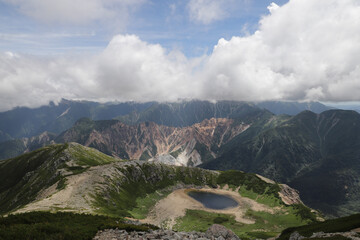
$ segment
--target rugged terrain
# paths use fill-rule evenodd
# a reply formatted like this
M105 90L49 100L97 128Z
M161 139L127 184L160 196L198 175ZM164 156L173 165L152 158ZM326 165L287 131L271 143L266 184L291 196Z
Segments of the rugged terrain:
M274 236L286 227L296 226L316 221L317 215L304 206L296 196L292 205L288 205L282 200L285 194L288 199L296 195L295 191L278 184L265 181L254 174L248 174L238 171L218 172L195 168L171 166L158 163L149 163L138 161L125 161L107 156L94 149L84 147L75 143L48 146L18 157L0 162L0 173L2 185L0 190L1 204L0 210L2 214L41 211L67 211L79 213L94 213L116 217L138 219L144 222L155 217L154 223L181 231L204 231L214 222L219 221L225 226L241 236L248 238L255 236ZM196 207L186 206L180 215L174 219L160 219L156 217L159 209L167 210L164 206L168 198L172 198L175 189L201 188L207 191L220 191L232 195L241 205L241 209L236 208L213 212L200 206ZM193 225L194 215L197 222L199 226ZM186 195L181 198L191 198ZM173 224L168 223L173 220Z
M360 175L360 114L354 111L330 110L319 114L308 111L303 112L293 117L283 117L279 116L269 120L275 124L268 123L250 127L247 131L235 138L223 147L223 153L218 159L202 164L203 167L211 169L238 169L250 172L255 172L275 180L286 183L299 190L305 203L330 215L338 216L351 214L359 211ZM257 134L249 134L254 131Z
M98 149L104 153L124 159L147 160L177 165L196 166L217 170L236 169L256 173L287 184L299 190L305 203L314 208L319 209L330 216L345 216L359 211L359 173L360 125L359 114L353 111L331 110L316 114L307 110L294 116L284 115L275 115L266 110L259 108L260 103L254 104L224 101L213 103L202 101L191 101L175 103L152 103L146 106L127 103L122 105L99 105L88 103L97 118L114 116L121 113L121 120L130 123L129 125L117 120L107 120L95 121L85 118L77 121L74 126L55 137L47 132L37 137L27 138L0 143L0 157L4 159L29 151L52 142L63 142L72 141ZM70 110L61 113L61 118L72 116ZM212 116L223 117L203 120ZM266 104L280 106L268 101ZM85 103L76 102L78 107ZM312 106L304 104L303 108ZM286 109L286 103L281 104Z
M319 103L277 102L265 102L253 103L230 101L222 101L214 102L194 100L165 103L151 102L139 103L131 102L119 103L115 102L103 103L84 101L74 101L62 99L60 102L32 109L24 107L20 107L4 112L0 112L0 142L11 140L36 136L46 131L58 134L72 127L77 120L85 117L94 120L107 120L118 118L129 124L136 124L147 121L151 121L161 125L180 127L189 126L207 119L214 118L242 118L247 116L259 114L263 108L275 113L289 114L293 115L305 110L310 110L316 112L327 111L327 107Z
M83 145L95 148L107 154L119 157L124 159L147 160L168 163L174 165L195 166L205 161L213 159L217 156L217 153L221 147L239 134L246 130L250 125L230 119L216 119L212 118L190 126L181 128L163 126L150 122L141 123L137 125L127 125L117 120L105 121L92 121L88 119L83 119L77 122L74 127L66 131L56 138L56 142L77 142Z
M118 120L107 120L95 121L85 118L78 120L74 126L57 137L49 133L42 134L37 137L27 138L0 143L0 158L13 157L54 141L61 142L74 141L97 149L107 154L125 159L146 160L177 165L196 166L217 170L236 169L256 173L287 184L299 190L305 203L314 208L319 209L330 216L345 216L359 211L359 177L360 139L360 115L353 111L331 110L316 114L307 110L294 116L276 115L248 103L226 102L210 103L202 100L178 103L164 104L153 103L136 118L121 119L132 124L126 124ZM227 118L219 118L207 120L202 119L213 115ZM187 125L182 127L160 125L155 122L173 125ZM144 120L150 120L154 122L140 122ZM188 124L202 120L200 123ZM62 117L70 113L66 112Z
M56 136L56 135L48 132L44 132L41 134L33 137L17 139L7 141L3 142L0 143L0 160L5 159L12 158L28 152L32 151L50 144L55 143L54 140Z

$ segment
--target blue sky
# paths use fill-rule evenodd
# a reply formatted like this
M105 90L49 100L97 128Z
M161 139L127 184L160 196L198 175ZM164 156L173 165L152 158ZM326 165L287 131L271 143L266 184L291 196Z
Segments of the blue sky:
M176 101L180 99L259 101L273 100L280 101L360 102L360 0L290 0L286 1L250 0L19 0L0 0L0 111L20 106L35 107L58 101L62 98L98 101Z
M190 18L189 1L179 0L148 0L131 10L127 18L126 23L116 24L111 23L112 19L106 21L96 20L80 24L61 21L47 22L22 13L20 4L13 4L13 1L0 1L0 50L5 51L33 54L61 54L91 52L98 52L103 50L115 34L135 34L143 40L154 44L158 43L168 49L179 49L187 56L191 57L209 53L220 38L229 39L233 36L239 36L252 33L257 29L260 18L269 12L267 8L272 1L268 0L240 0L226 1L230 8L224 8L226 15L207 24ZM282 5L288 1L280 0L276 4Z

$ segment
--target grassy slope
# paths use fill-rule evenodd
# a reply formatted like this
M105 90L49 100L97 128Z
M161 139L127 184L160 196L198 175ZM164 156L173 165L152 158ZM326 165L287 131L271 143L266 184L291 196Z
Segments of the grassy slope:
M303 201L312 207L334 216L351 214L359 211L359 198L360 186L359 181L360 165L358 160L360 155L360 115L352 111L333 110L317 115L308 111L303 112L293 117L277 116L268 127L264 122L260 126L254 125L245 132L224 146L222 156L202 166L209 169L237 169L249 172L255 172L280 182L283 182L300 191Z
M0 217L0 239L5 240L42 239L61 240L65 239L70 240L85 240L92 239L99 230L113 228L124 229L130 231L146 231L155 228L150 226L139 226L122 223L119 219L102 216L68 213L55 213L55 214L44 212L32 212L21 214L13 215L3 218Z
M221 185L228 184L233 190L240 186L239 194L244 197L247 197L270 207L277 207L276 215L265 212L258 212L249 209L246 214L247 217L255 220L255 224L242 224L235 221L234 216L223 214L212 213L196 210L188 210L186 214L183 218L179 219L175 229L182 231L191 231L195 230L202 231L206 231L209 226L215 223L219 223L219 218L223 219L220 223L235 232L241 239L267 238L276 236L284 229L289 227L303 225L316 221L316 215L312 213L309 209L302 205L285 206L282 202L278 194L280 187L276 184L267 183L263 181L255 175L236 171L225 171L220 174L216 182Z
M127 216L137 218L144 218L147 214L149 209L160 199L170 193L172 187L180 183L201 186L207 185L212 186L229 184L234 190L237 186L241 186L240 194L272 207L276 206L282 209L275 217L268 213L248 211L247 215L257 221L252 225L244 225L234 222L233 217L225 215L220 216L200 211L189 211L188 215L179 221L178 230L188 230L187 226L192 225L195 218L202 227L192 230L204 230L210 223L222 221L242 237L265 236L272 236L287 227L300 225L311 221L315 218L306 207L286 207L281 201L278 194L280 187L276 184L268 184L253 174L249 174L238 171L229 171L218 173L197 168L178 167L161 164L128 162L122 167L118 166L119 174L111 176L105 183L104 188L93 194L94 200L93 205L98 209L98 213L110 216L123 217ZM58 189L66 187L63 175L56 174L58 169L66 169L71 174L77 174L85 171L90 167L114 162L118 160L103 154L95 150L71 143L72 144L53 145L16 158L0 162L1 180L7 183L2 185L3 203L1 210L5 212L28 203L34 199L39 191L58 181ZM11 173L11 169L18 169ZM11 202L10 199L17 199Z
M241 186L239 192L242 196L250 198L271 207L277 207L279 210L275 215L264 212L257 212L249 210L247 216L255 220L255 224L246 225L236 222L233 216L224 214L219 214L195 210L188 210L186 216L178 220L175 229L181 231L206 231L207 228L214 223L220 223L231 229L243 238L268 237L272 237L278 234L284 229L288 227L303 225L315 221L316 217L309 209L302 205L286 206L282 203L278 194L280 187L276 184L267 183L262 180L253 174L249 174L238 171L228 171L220 173L219 175L199 169L195 168L173 167L160 164L150 164L146 163L128 166L127 168L122 169L124 176L112 180L108 182L106 190L99 194L95 195L95 207L99 208L99 213L114 216L124 216L142 219L148 214L149 209L154 206L157 201L167 196L171 192L166 188L179 183L200 185L223 185L227 184L234 189L238 186Z
M282 240L289 239L290 235L295 231L299 232L302 236L309 237L314 233L319 232L331 233L338 232L346 232L356 228L360 228L360 214L357 214L349 216L335 219L328 220L320 223L315 223L308 225L299 227L289 228L283 231L279 238L277 239Z
M165 196L168 192L166 188L174 186L179 183L184 184L191 184L200 186L205 185L214 185L216 182L216 174L212 172L196 168L178 167L160 164L142 163L144 164L128 165L127 167L119 169L123 175L120 175L111 179L107 182L104 190L94 194L94 206L98 208L99 213L115 216L123 216L134 217L138 215L144 216L147 212L148 207L154 205L157 200ZM155 192L160 190L161 191L160 195Z
M113 162L118 160L101 153L96 150L84 147L77 144L69 143L71 144L63 144L51 145L20 156L12 159L5 160L0 162L0 214L5 213L24 205L34 200L39 192L44 189L63 179L65 176L58 171L61 169L66 169L72 174L81 173L91 166L99 165ZM71 160L72 166L67 165Z

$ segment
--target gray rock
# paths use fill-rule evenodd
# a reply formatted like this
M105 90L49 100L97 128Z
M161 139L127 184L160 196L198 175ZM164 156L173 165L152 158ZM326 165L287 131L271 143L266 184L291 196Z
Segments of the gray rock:
M301 240L305 238L305 237L299 234L300 233L296 231L294 232L290 235L290 236L289 240Z
M232 239L239 240L238 236L235 233L223 226L218 224L213 224L206 232L206 237L211 238L211 236L217 237L219 240L219 237L221 237L225 240L230 239L228 240Z

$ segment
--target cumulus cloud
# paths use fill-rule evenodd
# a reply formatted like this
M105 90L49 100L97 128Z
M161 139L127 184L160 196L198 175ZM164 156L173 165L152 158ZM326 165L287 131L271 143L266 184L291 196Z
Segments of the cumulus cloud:
M360 3L356 0L290 0L287 4L280 6L271 5L269 15L264 16L259 23L259 29L254 34L243 37L233 37L228 40L220 39L210 55L195 59L188 59L181 52L168 50L157 44L150 44L133 35L116 35L100 54L85 58L56 57L48 58L6 53L0 55L0 94L1 110L21 105L38 106L63 97L70 98L94 100L145 101L151 100L170 101L180 98L221 99L252 101L263 100L291 100L360 101Z
M190 74L197 60L189 60L181 53L176 51L168 52L160 45L150 44L140 40L136 35L118 35L113 38L101 54L85 58L46 58L18 55L8 52L0 55L0 110L4 110L19 106L26 106L30 107L43 105L51 101L58 101L62 98L75 99L84 99L100 101L109 101L113 100L126 101L130 100L143 101L159 100L157 101L175 100L179 97L193 97L197 88L196 83L191 81Z
M263 18L260 22L258 31L248 37L234 37L228 41L221 39L215 47L213 53L209 58L203 71L202 77L207 83L202 96L211 96L216 99L229 97L240 100L268 100L272 99L303 100L320 100L335 101L360 100L358 93L360 85L359 79L360 61L360 12L360 3L355 0L320 0L316 1L308 0L291 0L280 8L271 3L269 9L271 13ZM222 85L219 76L224 79L226 84Z
M233 4L233 0L190 0L187 5L189 12L190 20L204 24L209 24L216 21L226 18L230 9Z
M72 24L86 24L95 21L100 21L108 19L120 21L125 21L128 15L128 11L132 8L144 3L147 0L0 0L16 7L22 14L43 22L49 23Z

